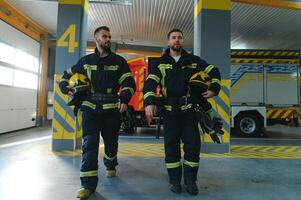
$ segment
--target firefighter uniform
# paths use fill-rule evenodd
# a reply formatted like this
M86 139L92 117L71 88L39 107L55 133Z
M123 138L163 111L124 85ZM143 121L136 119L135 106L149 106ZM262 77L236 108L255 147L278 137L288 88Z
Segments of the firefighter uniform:
M162 98L163 117L164 135L165 160L170 182L172 184L179 184L181 181L182 173L181 152L180 147L181 139L184 144L184 156L183 167L185 184L196 181L199 163L200 145L200 138L197 118L193 108L193 104L188 85L191 76L200 71L207 73L210 78L211 83L208 89L215 92L217 94L220 89L220 77L219 70L198 57L187 53L186 51L182 50L180 59L176 62L169 54L170 50L168 48L163 55L163 56L156 60L153 66L150 66L149 74L144 86L144 95L145 105L156 105L155 95L155 91L158 84L160 85ZM206 100L202 106L206 107L206 110L210 109L211 105Z
M125 59L111 51L106 57L99 57L97 47L94 53L83 57L79 60L77 64L65 71L59 85L61 90L66 95L70 89L67 88L69 78L76 73L83 74L88 77L91 85L91 91L84 99L81 104L83 133L82 160L80 175L82 187L93 191L96 189L98 180L98 153L100 136L99 133L100 131L103 138L104 146L104 164L108 170L114 170L117 164L118 133L120 125L120 114L118 108L118 101L127 105L135 91L135 82ZM118 94L121 85L121 89L119 97Z

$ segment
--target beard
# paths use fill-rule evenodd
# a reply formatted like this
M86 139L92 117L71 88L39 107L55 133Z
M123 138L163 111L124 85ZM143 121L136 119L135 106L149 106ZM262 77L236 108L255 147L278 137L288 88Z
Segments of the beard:
M182 46L178 45L174 45L170 47L173 51L180 52L182 48Z
M111 43L112 42L103 43L101 42L97 42L97 43L99 47L100 48L107 52L108 51L110 51Z

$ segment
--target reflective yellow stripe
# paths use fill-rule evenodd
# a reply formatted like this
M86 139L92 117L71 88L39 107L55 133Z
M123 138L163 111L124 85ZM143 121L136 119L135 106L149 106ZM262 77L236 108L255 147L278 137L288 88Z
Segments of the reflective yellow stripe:
M169 111L172 111L172 106L170 105L164 105L164 108Z
M213 65L210 65L206 67L204 71L204 72L208 74L214 67Z
M149 74L148 77L148 79L151 79L157 82L157 84L160 80L161 79L157 76L153 74Z
M172 64L162 64L158 65L159 70L161 68L169 69L172 69Z
M73 73L71 69L72 68L67 69L66 71L69 75L73 75Z
M95 177L96 176L97 178L98 174L98 171L96 170L93 170L91 171L82 172L81 170L80 175L80 177Z
M121 85L123 81L127 78L132 76L131 72L128 72L124 74L119 78L119 82Z
M148 98L150 96L155 96L155 93L153 92L146 92L148 93L144 94L144 99Z
M118 70L119 66L120 65L114 65L106 66L105 64L104 69L105 70L109 70L114 71Z
M165 86L165 81L166 71L164 70L168 69L172 69L172 65L170 64L161 64L157 67L159 68L162 75L161 84L162 88L162 92L163 96L167 96L167 88Z
M192 104L189 104L181 106L181 110L186 110L192 108Z
M212 78L211 83L216 83L220 85L221 83L219 79L213 79Z
M181 166L180 160L179 162L170 163L166 163L166 168L170 169L171 168L176 168Z
M182 69L186 68L195 69L197 67L197 63L191 63L193 64L189 65L182 66Z
M96 107L96 105L88 101L83 101L82 105L92 108L94 111Z
M184 159L184 164L189 166L192 167L198 167L199 165L199 163L197 162L193 162L185 160Z
M118 108L118 103L107 103L109 104L104 104L102 105L103 109L109 109Z
M97 70L97 65L91 65L85 64L84 66L84 70L85 69L87 73L88 79L91 80L91 76L92 70ZM91 83L91 92L94 92L93 85L92 87L92 82L90 80Z
M130 90L130 91L133 96L134 90L134 89L130 87L126 87L122 88L122 91L129 90Z
M104 152L104 157L109 160L112 161L118 156L116 155L112 157L107 156Z
M69 80L67 79L61 79L60 82L69 82Z
M84 69L87 70L97 70L97 65L94 65L84 64Z

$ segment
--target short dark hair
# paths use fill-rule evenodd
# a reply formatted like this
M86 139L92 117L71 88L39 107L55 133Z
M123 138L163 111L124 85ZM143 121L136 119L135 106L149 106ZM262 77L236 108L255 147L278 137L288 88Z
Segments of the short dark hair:
M171 33L176 32L180 32L182 34L183 38L184 36L183 32L179 29L177 28L173 28L173 29L169 31L167 35L167 39L169 39L169 38L171 34Z
M94 35L96 35L99 31L104 30L108 31L109 33L110 31L110 29L106 26L101 26L99 27L94 31Z

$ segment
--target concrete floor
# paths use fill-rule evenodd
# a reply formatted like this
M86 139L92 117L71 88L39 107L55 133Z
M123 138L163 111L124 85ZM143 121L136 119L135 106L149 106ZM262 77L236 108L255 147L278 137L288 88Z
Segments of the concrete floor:
M301 176L300 172L301 166L301 161L300 157L290 159L280 158L273 159L245 157L241 158L235 157L201 155L198 183L200 191L199 196L193 197L185 192L179 195L171 193L168 188L168 181L162 151L162 139L156 140L152 137L137 139L120 137L120 151L118 171L118 178L106 178L104 172L104 165L100 162L99 176L100 180L96 193L91 196L91 200L107 199L112 200L121 200L180 199L225 200L246 199L250 200L271 199L275 200L279 199L294 200L299 199L301 195ZM79 176L81 156L59 156L51 151L50 128L35 128L0 136L0 200L65 200L74 199L74 193L80 187ZM125 152L123 146L131 147L137 145L149 145L158 146L161 153L150 155L137 151L134 155ZM241 145L260 145L260 140L233 139L230 144ZM301 146L300 140L287 140L284 145ZM264 145L281 145L279 140L265 140Z

